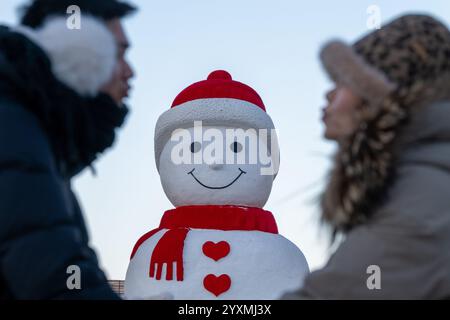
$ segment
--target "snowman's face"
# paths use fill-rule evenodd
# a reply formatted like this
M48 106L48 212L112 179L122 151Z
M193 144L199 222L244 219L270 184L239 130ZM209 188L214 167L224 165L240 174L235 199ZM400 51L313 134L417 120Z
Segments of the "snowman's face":
M246 130L245 133L236 128L224 127L202 127L200 136L194 128L185 129L183 138L175 141L169 140L164 147L161 154L159 171L163 188L168 198L174 206L199 205L238 205L262 208L267 201L271 191L273 180L273 175L263 175L260 170L268 164L262 162L258 154L267 154L267 148L266 143L259 143L257 130ZM235 137L229 136L232 131ZM181 155L185 161L180 161Z

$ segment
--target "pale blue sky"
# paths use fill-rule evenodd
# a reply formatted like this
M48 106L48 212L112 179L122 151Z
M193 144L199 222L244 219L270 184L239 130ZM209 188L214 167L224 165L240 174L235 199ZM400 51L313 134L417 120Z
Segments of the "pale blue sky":
M446 0L377 1L353 0L349 1L247 0L188 0L164 1L134 0L141 12L127 20L125 24L133 45L129 58L137 73L130 103L132 112L113 149L96 163L98 177L94 177L87 171L76 180L74 185L85 212L91 234L92 242L109 277L115 279L124 279L131 250L136 240L144 233L158 226L162 213L172 207L161 188L153 154L153 142L154 126L159 115L169 108L176 95L189 84L203 79L214 69L227 69L236 80L246 83L259 92L278 130L281 150L281 166L270 199L265 208L274 212L281 233L299 246L304 253L312 269L319 267L328 259L326 231L319 228L317 203L313 201L323 187L334 146L322 139L323 126L320 122L320 110L324 103L323 94L331 85L321 68L318 58L318 51L325 41L338 37L350 42L368 31L366 24L368 5L378 5L381 10L382 23L405 12L424 12L433 14L445 22L450 21L450 3ZM25 2L21 0L0 0L0 23L13 23L17 22L15 8Z

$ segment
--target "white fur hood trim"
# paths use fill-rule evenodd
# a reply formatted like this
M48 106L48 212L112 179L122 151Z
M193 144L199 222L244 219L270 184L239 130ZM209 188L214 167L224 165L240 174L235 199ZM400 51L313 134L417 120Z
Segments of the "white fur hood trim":
M52 17L48 19L40 29L34 30L22 27L17 29L39 45L48 55L52 64L52 69L56 77L61 81L82 95L92 96L96 94L103 85L107 83L112 76L116 65L117 46L113 35L103 22L90 16L81 16L81 29L68 29L66 22L66 17Z

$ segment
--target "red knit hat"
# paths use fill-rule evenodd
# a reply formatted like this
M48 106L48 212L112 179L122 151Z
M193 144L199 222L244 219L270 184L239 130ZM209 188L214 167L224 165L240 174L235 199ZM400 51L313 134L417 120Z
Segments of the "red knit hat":
M252 103L265 111L265 107L261 98L255 90L248 86L240 82L234 81L229 73L223 70L218 70L211 73L210 74L207 79L193 84L186 88L176 97L172 105L172 108L192 100L212 98L231 98L246 101Z
M268 141L270 141L272 128L274 130L274 125L270 117L266 112L265 106L261 98L256 91L247 85L237 81L234 81L228 72L222 70L218 70L211 73L206 80L194 83L182 91L175 99L170 109L162 114L157 121L155 132L155 156L158 169L159 167L159 160L163 147L170 138L172 133L177 129L194 127L194 121L202 121L203 126L227 126L245 129L268 129Z

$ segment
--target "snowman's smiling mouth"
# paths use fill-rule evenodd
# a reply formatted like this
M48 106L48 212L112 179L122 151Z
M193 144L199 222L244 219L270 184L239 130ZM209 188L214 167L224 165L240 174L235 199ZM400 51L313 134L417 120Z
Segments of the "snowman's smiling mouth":
M226 185L225 186L217 187L208 186L203 183L197 178L196 178L194 174L195 168L188 172L187 174L192 176L199 184L206 188L211 189L224 189L234 184L242 175L248 173L239 168L240 173L239 174L233 181Z

